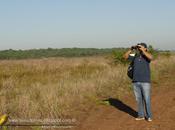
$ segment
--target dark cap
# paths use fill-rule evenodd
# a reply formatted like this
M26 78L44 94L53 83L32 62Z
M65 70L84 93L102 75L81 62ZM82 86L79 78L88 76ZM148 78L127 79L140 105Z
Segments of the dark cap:
M136 45L140 45L145 47L146 48L147 48L147 44L145 43L139 43Z

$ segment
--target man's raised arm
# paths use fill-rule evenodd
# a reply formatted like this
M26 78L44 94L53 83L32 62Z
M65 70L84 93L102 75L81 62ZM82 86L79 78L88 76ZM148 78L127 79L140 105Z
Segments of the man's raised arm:
M123 58L127 60L129 56L129 55L132 51L130 48L123 56Z

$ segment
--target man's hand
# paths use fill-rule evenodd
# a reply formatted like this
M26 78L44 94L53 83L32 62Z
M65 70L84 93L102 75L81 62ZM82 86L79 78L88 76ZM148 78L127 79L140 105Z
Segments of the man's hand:
M150 61L154 58L153 57L148 51L147 53L147 48L146 48L141 45L137 45L139 46L139 50L142 51L142 52Z
M143 45L138 45L139 49L139 50L143 52L147 50L148 49L142 46Z
M123 56L124 59L127 60L129 56L129 55L132 51L132 49L129 49Z

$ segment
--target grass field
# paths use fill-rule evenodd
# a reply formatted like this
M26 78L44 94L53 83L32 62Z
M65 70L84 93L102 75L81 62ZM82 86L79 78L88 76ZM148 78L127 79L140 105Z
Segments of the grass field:
M130 81L126 75L127 65L119 64L113 64L113 61L111 59L104 56L94 56L90 57L70 58L53 58L39 59L17 60L0 60L0 113L8 113L11 118L33 118L37 119L46 118L50 118L71 117L79 115L82 111L88 111L92 107L101 103L100 100L105 99L110 97L119 98L126 95L131 92L131 85ZM166 75L170 74L169 72L175 71L174 64L175 66L175 56L174 55L170 56L160 56L151 63L152 75L152 80L153 84L158 84L155 86L159 86L159 81L162 75Z

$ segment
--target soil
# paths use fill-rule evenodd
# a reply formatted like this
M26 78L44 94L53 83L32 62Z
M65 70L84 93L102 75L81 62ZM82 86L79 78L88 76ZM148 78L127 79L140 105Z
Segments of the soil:
M111 105L101 105L91 111L83 120L79 122L81 123L71 130L175 130L175 80L172 76L171 78L165 75L162 79L159 84L153 83L152 88L151 102L152 106L153 119L152 123L145 120L139 121L135 121L135 117L137 116L136 107L136 103L135 99L134 94L128 95L120 100L112 98L108 99Z

